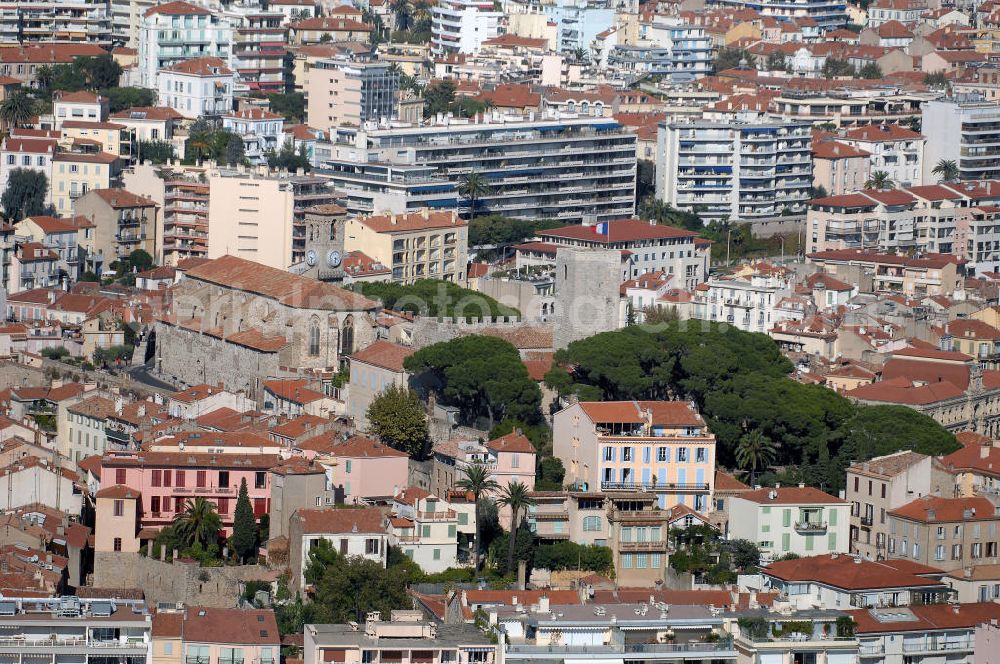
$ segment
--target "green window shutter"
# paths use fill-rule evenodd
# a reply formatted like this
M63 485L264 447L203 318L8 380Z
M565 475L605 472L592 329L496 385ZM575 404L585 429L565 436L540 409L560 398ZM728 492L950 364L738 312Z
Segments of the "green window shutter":
M448 536L453 539L456 535L456 526L454 525L449 525L448 528Z
M815 541L815 537L806 535L805 540L805 547L806 551L811 551L814 549Z
M782 536L782 551L787 553L790 549L790 534L785 532Z
M828 547L831 552L836 551L837 543L837 536L836 532L830 532L828 536Z
M791 526L791 509L783 509L783 525L786 529Z
M829 526L836 526L837 522L838 510L834 508L832 508L828 510L829 512Z
M422 528L422 536L425 537L430 537L431 533L431 526L429 525L424 525Z
M469 517L468 513L463 512L459 512L457 516L459 525L468 525Z

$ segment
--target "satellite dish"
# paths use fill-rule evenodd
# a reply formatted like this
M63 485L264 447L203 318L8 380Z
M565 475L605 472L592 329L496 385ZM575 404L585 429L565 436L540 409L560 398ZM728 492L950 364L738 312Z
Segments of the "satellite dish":
M306 255L306 260L307 264L311 267L316 265L317 261L317 255L315 250L310 249Z
M339 251L335 250L330 250L327 255L327 263L329 267L334 268L338 267L341 263L341 255Z

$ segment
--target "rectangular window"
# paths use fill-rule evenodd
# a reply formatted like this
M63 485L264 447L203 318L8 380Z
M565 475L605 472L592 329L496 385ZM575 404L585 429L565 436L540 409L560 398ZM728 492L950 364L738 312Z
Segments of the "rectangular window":
M435 548L434 550L433 548L433 560L440 560L441 556L441 552L439 548Z
M116 552L122 552L122 538L116 537L113 541L113 550Z
M379 555L379 540L376 538L367 538L365 541L365 551L366 555Z
M615 461L614 448L609 446L610 447L605 447L604 454L604 461Z
M951 560L960 560L962 557L962 544L954 544L952 547L952 553Z
M124 500L116 499L113 504L113 512L114 516L119 517L124 516Z
M459 512L457 515L458 525L468 525L469 515L465 512Z
M255 476L255 488L261 489L265 488L266 484L266 471L256 471Z
M126 484L126 469L116 469L116 484L122 485Z
M219 471L218 476L218 486L222 488L227 488L230 486L229 481L229 471Z
M207 471L201 470L196 471L196 487L201 488L206 487Z
M161 511L160 502L160 496L151 496L150 501L150 509L152 513L157 514Z
M177 487L182 488L186 486L186 479L184 470L177 470L175 474L176 484Z
M657 447L657 462L669 462L668 451L668 447Z
M229 513L229 498L219 498L217 502L218 504L218 511L220 515L225 515Z
M703 463L707 461L707 448L703 448L699 447L700 448L696 448L696 462Z
M153 487L160 487L162 484L162 474L161 470L154 469L151 473L151 483Z
M633 460L632 453L632 447L622 447L622 461L629 462Z
M431 535L431 526L429 525L423 525L422 528L422 537L429 538Z
M172 483L172 470L163 470L163 487L171 487Z
M688 448L684 447L680 447L682 448L678 448L677 455L677 462L688 462Z

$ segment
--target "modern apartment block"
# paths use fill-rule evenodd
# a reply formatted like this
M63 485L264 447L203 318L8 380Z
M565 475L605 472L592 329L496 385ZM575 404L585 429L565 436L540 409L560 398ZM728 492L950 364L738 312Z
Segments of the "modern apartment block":
M902 451L854 464L847 469L846 499L851 503L851 551L872 560L885 558L889 530L887 513L922 496L948 491L954 481L938 461L929 456L910 451Z
M368 613L364 624L306 624L304 628L303 664L323 664L329 662L348 664L403 662L430 664L495 664L499 659L497 644L471 623L443 624L426 621L421 611L412 610L394 610L386 621L379 612Z
M371 54L358 54L320 60L313 64L306 73L307 121L310 127L331 133L338 127L345 126L360 127L367 122L378 122L395 118L399 91L399 73L388 62L375 60Z
M25 661L42 662L74 661L83 664L104 664L111 661L120 664L146 664L151 641L152 618L143 601L112 597L102 598L63 597L54 599L37 597L38 592L25 589L27 597L19 598L19 592L6 591L0 623L3 634L5 660L13 662Z
M207 256L208 239L209 185L201 176L206 170L200 167L174 167L137 164L124 175L124 185L127 190L153 200L160 209L160 223L156 230L157 238L156 243L163 255L154 256L165 265L174 265L188 258L203 258Z
M138 41L139 83L143 88L158 89L158 76L161 69L184 60L205 57L217 57L228 63L231 54L232 36L231 26L218 14L207 8L180 0L174 0L148 9L143 16Z
M807 123L781 121L758 123L697 121L680 123L664 122L659 126L656 171L656 196L679 209L698 210L703 219L724 221L732 219L749 220L787 214L797 214L806 212L812 181L811 126Z
M924 152L923 169L924 184L934 183L938 177L930 171L942 160L953 160L958 164L961 178L971 180L1000 178L1000 103L989 101L977 94L968 94L928 101L922 108L922 126L935 129L929 132Z
M7 44L27 43L86 42L108 46L112 44L112 16L105 0L30 0L4 4L0 9L0 39Z
M497 10L492 0L445 0L432 6L432 48L435 54L440 55L451 53L474 54L478 52L484 41L497 37L500 33L504 13Z
M623 492L650 492L656 495L659 509L681 504L700 512L710 511L715 464L715 438L702 418L692 406L684 402L652 401L622 401L618 402L580 402L555 413L553 429L553 453L566 464L565 482L580 491Z
M289 32L285 14L267 3L267 10L263 11L260 5L250 3L242 7L238 4L231 4L225 15L233 27L232 66L238 73L237 94L258 93L284 93L291 83L291 70L292 56L287 47Z
M656 16L637 44L619 44L612 48L608 56L608 67L630 75L656 75L671 83L684 83L708 75L712 70L712 40L703 27L687 24L675 17Z
M490 190L476 201L477 212L533 219L555 219L575 224L587 219L601 221L633 216L636 173L636 136L611 118L537 118L505 115L495 112L478 122L446 118L427 126L350 129L339 131L333 162L366 165L433 167L428 183L407 189L414 194L437 193L430 207L468 208L470 204L452 192L438 178L453 186L469 173L478 173L486 179ZM335 189L348 188L358 207L366 193L357 186L358 173L336 171L324 173ZM370 192L371 205L382 194L378 190ZM406 212L408 206L391 212Z

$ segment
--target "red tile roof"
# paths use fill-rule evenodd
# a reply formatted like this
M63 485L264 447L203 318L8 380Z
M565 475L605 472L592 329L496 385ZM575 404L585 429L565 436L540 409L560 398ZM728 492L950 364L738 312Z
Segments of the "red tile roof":
M208 9L191 4L182 0L176 0L171 2L167 2L151 8L144 13L145 18L156 14L171 15L207 15L212 14Z
M498 453L516 453L535 454L536 450L528 438L519 431L515 431L503 436L489 441L485 443L486 447Z
M372 215L367 217L360 217L354 220L378 233L408 232L429 229L455 228L467 226L466 222L453 211L435 212L428 209L424 209L419 211L403 214Z
M342 508L338 509L299 509L290 517L293 523L298 522L301 526L303 534L359 533L372 534L384 532L383 525L385 518L380 510L375 508Z
M814 582L836 588L855 591L873 589L903 588L942 585L940 581L919 576L906 571L901 571L892 565L892 561L883 561L879 562L855 558L851 556L834 554L807 557L773 562L761 570L762 574L790 582ZM933 568L927 568L927 573L943 573Z
M980 496L964 498L950 498L927 495L919 498L898 508L890 510L889 514L906 519L925 523L1000 520L996 513L997 509L986 497Z
M856 623L855 632L861 635L894 632L921 632L962 629L971 629L981 624L1000 618L1000 604L990 603L911 605L906 607L887 610L887 616L876 619L876 609L859 609L846 612ZM888 616L899 615L895 621Z
M232 75L233 71L228 68L225 61L220 58L214 57L203 57L180 61L170 66L164 68L160 71L165 71L185 74L197 76L223 76Z
M641 423L645 421L644 411L648 409L652 412L652 421L654 425L677 426L704 426L704 420L687 402L671 401L609 401L605 402L579 402L580 406L584 412L595 424L604 423Z
M351 356L351 360L380 367L398 373L404 372L403 361L415 352L414 348L392 343L384 340L378 340L362 350L356 352Z
M280 637L274 613L271 609L249 609L219 608L190 606L185 609L182 630L183 639L189 643L204 643L235 644L248 646L263 645L280 646Z
M770 488L766 487L742 493L737 497L748 501L760 504L803 504L807 505L818 504L848 504L843 500L812 487L790 487Z

